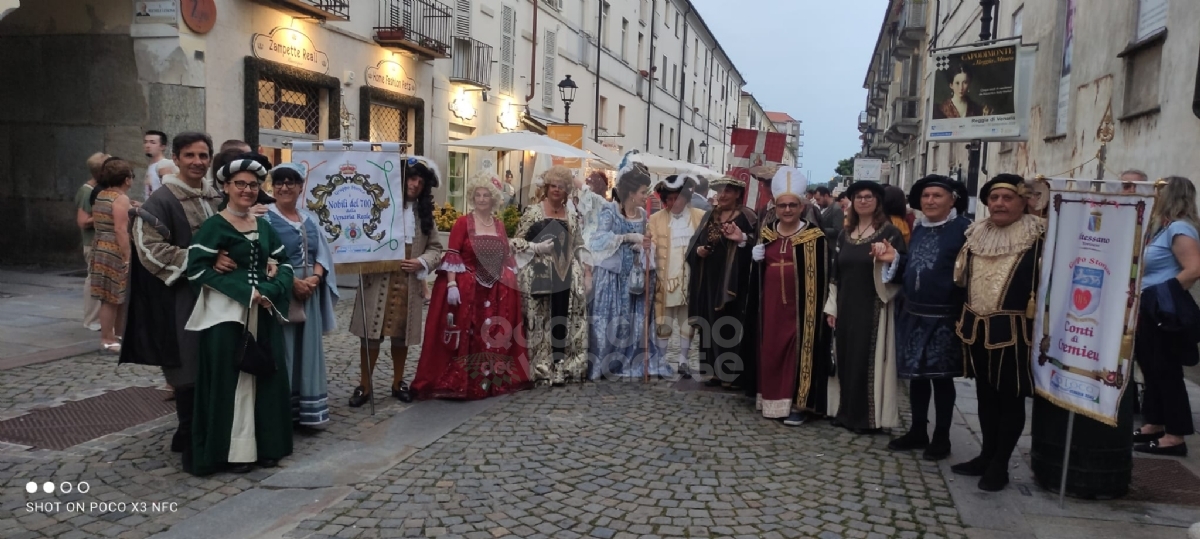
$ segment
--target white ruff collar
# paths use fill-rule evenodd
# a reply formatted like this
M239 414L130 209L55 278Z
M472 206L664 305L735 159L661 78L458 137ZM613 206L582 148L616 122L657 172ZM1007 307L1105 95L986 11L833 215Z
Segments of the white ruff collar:
M930 222L924 214L921 215L918 221L919 226L930 228L941 226L957 218L958 214L956 209L952 208L946 218L937 222Z

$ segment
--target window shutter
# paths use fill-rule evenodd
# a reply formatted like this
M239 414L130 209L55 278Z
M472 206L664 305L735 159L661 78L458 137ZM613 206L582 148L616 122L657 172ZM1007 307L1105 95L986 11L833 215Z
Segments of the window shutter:
M515 37L515 11L511 6L506 5L502 7L502 38L500 50L500 93L509 95L513 94L514 89Z
M553 109L556 95L557 82L555 72L555 66L557 54L556 33L551 31L546 31L544 45L544 59L543 106L548 109Z
M455 12L455 32L457 37L469 38L471 34L472 4L470 0L457 0L457 8Z

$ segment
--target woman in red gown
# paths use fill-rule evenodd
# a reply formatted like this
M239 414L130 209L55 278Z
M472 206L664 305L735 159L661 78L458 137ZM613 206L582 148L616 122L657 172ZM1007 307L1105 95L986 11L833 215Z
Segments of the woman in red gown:
M502 221L494 215L502 200L499 179L483 171L470 180L465 191L471 198L473 210L455 221L431 296L424 342L416 374L410 388L418 398L480 399L521 390L531 386L519 290L516 282L515 263Z

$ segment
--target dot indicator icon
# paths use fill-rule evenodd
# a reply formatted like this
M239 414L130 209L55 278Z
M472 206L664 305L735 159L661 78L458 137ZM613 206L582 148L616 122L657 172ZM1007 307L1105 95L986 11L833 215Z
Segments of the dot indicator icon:
M38 490L38 483L31 481L27 483L26 488L27 493L32 494L36 493Z
M54 492L55 486L53 482L46 481L42 486L45 493L49 494Z

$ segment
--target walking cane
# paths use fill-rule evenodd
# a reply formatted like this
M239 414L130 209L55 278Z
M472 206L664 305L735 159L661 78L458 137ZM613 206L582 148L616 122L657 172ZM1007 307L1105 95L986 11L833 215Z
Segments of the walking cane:
M644 376L644 382L649 382L649 346L650 338L649 333L651 325L650 298L653 288L651 285L650 276L649 251L644 248L640 256L644 257L643 264L645 288L643 292L644 298L644 318L645 318L643 335ZM650 197L646 197L646 216L644 230L646 232L645 237L650 238L650 232L648 219L651 207Z

